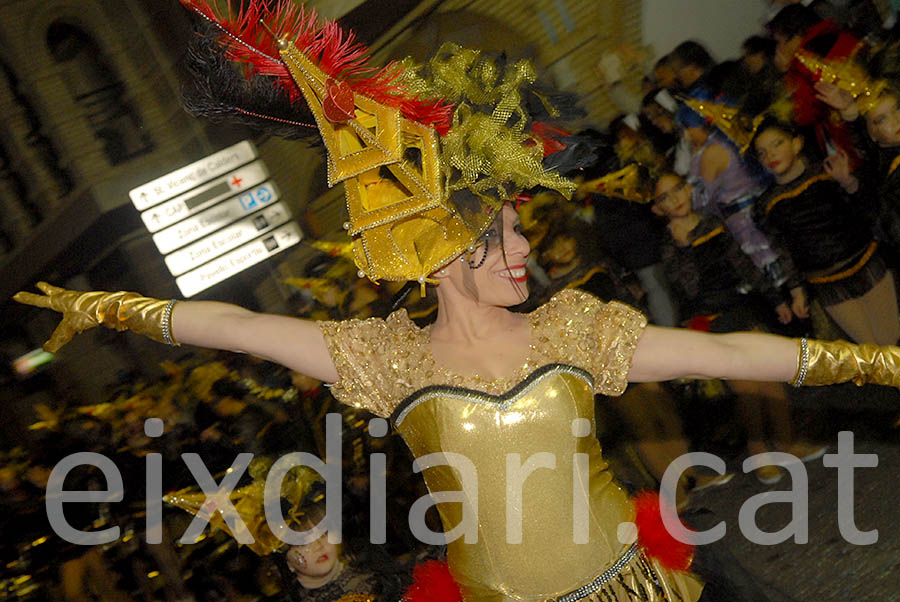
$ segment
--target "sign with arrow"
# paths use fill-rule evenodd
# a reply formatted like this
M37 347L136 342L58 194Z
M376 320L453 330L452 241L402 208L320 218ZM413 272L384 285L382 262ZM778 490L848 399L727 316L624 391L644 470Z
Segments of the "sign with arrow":
M214 285L282 250L298 243L302 235L299 225L291 220L290 210L281 202L278 188L269 178L269 172L251 141L244 141L131 190L129 195L160 252L165 255L165 261L184 297L189 297Z
M244 192L256 185L265 181L269 176L268 171L262 161L257 161L228 173L177 197L142 212L141 217L149 231L157 232L165 228L239 193Z
M176 278L176 283L184 296L190 297L254 265L283 250L299 243L302 237L299 226L294 222L289 222L271 232L224 255Z
M173 275L179 275L245 243L262 234L269 231L290 219L290 212L281 202L275 204L236 222L216 232L165 257L166 264Z
M246 140L153 180L130 191L129 196L136 208L142 211L181 194L247 163L258 157L258 151L252 141Z

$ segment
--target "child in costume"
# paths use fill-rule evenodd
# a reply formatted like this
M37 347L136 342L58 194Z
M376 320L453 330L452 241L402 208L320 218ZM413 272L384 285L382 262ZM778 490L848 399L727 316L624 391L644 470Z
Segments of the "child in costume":
M864 151L864 167L856 174L860 181L861 193L872 199L877 199L876 231L896 256L900 247L900 137L900 44L895 43L882 49L868 60L868 73L855 63L815 60L812 66L823 72L823 77L815 86L821 100L840 112L842 119L853 124L860 135L868 144L860 145Z
M745 290L749 288L763 297L774 310L781 322L789 322L793 317L784 295L770 284L741 251L720 220L702 215L691 208L692 189L678 174L666 173L657 180L653 211L667 219L669 236L662 244L663 261L682 313L682 325L715 333L754 330L761 330L766 318L762 316ZM738 396L737 405L748 436L747 450L750 455L763 454L771 450L767 440L771 438L779 449L806 460L819 458L826 448L805 443L793 443L789 402L782 384L733 380L728 384ZM779 481L783 473L775 465L767 465L755 469L756 477L766 485Z
M866 218L867 208L861 200L852 200L847 196L858 191L859 183L850 171L847 155L841 151L829 158L824 165L812 163L802 155L803 140L790 125L769 118L762 121L757 128L753 144L760 160L776 181L758 201L755 210L756 220L766 232L782 241L797 268L803 275L812 297L818 300L832 319L857 343L895 344L900 336L900 326L894 280L878 250L878 244Z
M793 124L806 134L811 146L810 151L817 152L821 160L839 148L846 153L855 167L859 162L859 157L850 130L837 118L829 105L821 101L815 89L818 73L801 60L802 56L809 53L834 61L847 59L857 54L865 46L854 35L841 29L836 23L828 19L822 19L809 7L796 4L782 8L766 26L776 42L774 63L777 69L784 74L785 89L789 91L794 109L792 117Z
M566 290L528 315L506 310L525 299L527 245L512 206L503 203L520 188L542 185L571 193L572 185L541 167L540 144L528 144L527 117L518 102L535 75L526 62L501 67L478 52L447 46L431 62L427 79L402 68L387 72L398 88L373 84L379 74L362 79L347 51L355 48L330 26L315 28L285 4L271 12L255 1L231 22L204 5L184 0L219 30L210 40L237 58L255 57L257 75L272 77L309 105L326 146L331 184L344 181L357 266L367 278L435 282L439 304L436 322L418 329L401 309L387 318L320 323L253 312L225 303L161 301L132 293L78 292L38 283L44 294L18 293L15 300L61 312L64 318L45 346L56 351L77 333L100 324L133 331L170 344L188 344L249 353L329 383L336 398L390 419L420 463L448 537L448 564L467 602L519 600L698 600L702 584L692 573L664 567L639 526L637 536L619 525L636 519L635 505L611 477L593 432L594 393L620 394L627 382L668 380L686 376L819 384L848 380L900 385L900 348L788 339L759 333L710 334L648 326L643 314L619 302L605 303L583 292ZM508 500L506 482L510 473L525 482ZM667 563L688 569L690 553ZM544 451L555 458L552 471L542 459ZM399 88L418 91L415 96L390 93ZM441 96L454 105L420 101ZM458 464L436 463L434 452Z
M793 269L772 247L771 242L752 220L752 207L763 186L759 176L751 171L727 133L731 131L710 116L726 112L728 107L705 100L706 92L699 90L678 109L677 118L692 146L693 153L687 178L693 189L693 207L701 213L714 215L721 219L742 250L769 279L775 287L782 285L790 276ZM798 290L792 287L793 305L799 306Z
M281 576L280 594L265 599L274 602L393 602L399 598L408 582L408 569L399 565L379 546L370 545L358 538L339 544L332 543L323 522L325 516L324 489L316 473L304 466L295 467L286 473L279 500L288 528L312 534L304 543L290 545L283 542L270 527L265 515L265 481L273 464L271 458L255 457L246 468L252 479L250 483L230 492L229 498L243 525L224 519L220 513L211 512L210 523L217 529L221 529L241 542L239 535L250 535L254 541L247 546L256 554L272 558ZM194 514L209 514L205 495L193 487L164 495L165 502Z
M281 572L284 590L279 602L392 602L400 597L407 581L401 569L380 546L365 545L354 553L347 553L345 544L330 544L327 533L322 533L318 538L306 544L289 546L277 557L276 562ZM300 528L304 530L314 528L325 515L323 504L314 504L307 510L304 523Z

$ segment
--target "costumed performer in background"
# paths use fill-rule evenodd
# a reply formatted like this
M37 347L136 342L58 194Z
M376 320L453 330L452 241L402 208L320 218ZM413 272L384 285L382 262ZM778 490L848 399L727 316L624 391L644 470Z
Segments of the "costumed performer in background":
M401 596L408 579L408 569L399 565L379 546L369 544L357 535L346 539L340 544L331 543L323 521L325 514L325 487L317 473L305 466L297 466L288 471L281 485L279 501L289 529L311 532L308 542L297 545L287 545L271 528L265 517L264 498L266 479L273 462L269 457L255 457L247 468L251 482L229 493L229 499L254 542L247 546L256 554L273 558L281 580L280 594L265 598L272 602L394 602ZM232 523L225 520L221 513L209 511L205 493L194 487L166 494L163 501L189 512L207 517L214 529L220 529L240 540Z
M658 381L684 377L779 381L801 385L848 381L900 384L900 349L790 339L759 333L710 334L648 326L643 314L619 302L605 303L581 291L565 290L529 315L506 309L525 300L525 262L530 250L512 205L503 202L522 188L540 185L571 193L571 183L541 168L541 144L531 144L521 100L535 76L527 62L502 65L475 51L445 45L421 74L403 62L387 71L391 86L372 87L379 74L360 80L351 76L363 65L355 47L332 25L316 28L309 17L284 3L272 13L253 1L234 21L226 21L205 5L184 1L213 25L209 46L222 46L235 58L253 58L257 75L275 78L309 105L328 152L329 182L344 181L357 266L368 278L434 282L440 307L434 324L418 329L401 309L385 319L316 322L253 312L225 303L160 301L132 293L78 292L38 283L44 294L18 293L15 300L61 312L64 317L45 347L56 351L77 333L100 324L133 331L170 344L188 344L252 354L331 384L335 398L390 419L417 459L436 452L457 460L424 468L425 481L434 497L448 540L448 566L466 602L610 600L699 600L703 583L689 571L690 551L673 560L669 544L654 551L640 525L637 535L619 526L636 519L636 506L608 471L594 432L594 393L620 395L628 381ZM443 98L454 107L441 114L444 102L422 103L422 98ZM507 497L509 478L525 482Z

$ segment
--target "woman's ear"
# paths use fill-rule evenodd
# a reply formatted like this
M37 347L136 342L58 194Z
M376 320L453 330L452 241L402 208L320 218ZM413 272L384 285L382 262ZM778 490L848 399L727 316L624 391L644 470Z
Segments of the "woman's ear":
M800 154L804 145L804 138L801 136L796 136L791 139L792 149L795 154Z

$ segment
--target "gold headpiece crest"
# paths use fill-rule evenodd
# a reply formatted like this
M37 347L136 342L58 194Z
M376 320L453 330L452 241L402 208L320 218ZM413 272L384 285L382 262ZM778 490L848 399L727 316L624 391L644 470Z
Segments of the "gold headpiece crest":
M681 97L682 101L695 112L706 119L710 124L718 129L736 145L740 148L742 153L746 151L752 140L751 132L743 126L740 119L743 115L737 107L733 107L720 103L689 97Z
M800 52L795 56L807 69L818 76L820 81L833 84L839 88L848 92L854 97L860 112L864 114L871 110L877 103L881 94L888 86L887 81L882 79L874 80L868 76L863 68L857 63L851 59L833 60L824 59L807 52Z
M642 192L638 165L632 163L623 168L586 183L590 190L606 196L619 198L640 203L646 203L651 200Z

